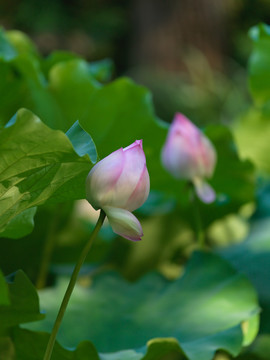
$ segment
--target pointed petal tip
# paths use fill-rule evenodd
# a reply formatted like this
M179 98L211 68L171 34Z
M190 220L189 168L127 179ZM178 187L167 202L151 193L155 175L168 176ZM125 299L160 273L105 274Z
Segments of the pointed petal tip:
M133 142L134 146L139 146L142 150L143 146L143 140L141 139L139 140L135 140L134 144Z
M216 198L216 194L214 193L210 194L209 194L206 196L201 197L201 199L204 203L209 204L214 202Z
M187 117L183 114L179 112L175 113L173 121L179 122L183 123L181 122L190 122Z
M142 150L142 140L135 140L133 143L123 149L125 151L133 148L137 146L139 146Z
M128 210L120 208L115 208L107 206L103 208L108 218L108 220L114 232L119 235L129 240L135 241L139 241L143 235L143 233L141 225L137 218L130 212Z
M207 204L213 203L214 202L216 198L216 194L214 189L206 182L205 182L202 180L197 180L193 181L195 188L195 190L197 195L201 201Z

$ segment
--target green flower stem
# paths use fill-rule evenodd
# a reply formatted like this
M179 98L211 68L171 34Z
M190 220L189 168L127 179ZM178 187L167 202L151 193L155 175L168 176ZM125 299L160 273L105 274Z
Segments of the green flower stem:
M191 201L193 205L193 209L195 222L195 227L197 243L202 250L205 246L205 235L203 230L201 218L199 208L199 203L193 183L191 183Z
M43 255L41 261L39 272L36 283L36 287L37 289L41 289L45 287L49 268L50 263L53 252L55 245L55 240L57 229L59 225L60 220L62 211L62 204L61 204L56 207L55 212L52 219L50 224L49 225L49 229L46 237L43 251Z
M102 209L100 212L99 218L89 240L82 251L75 267L71 276L70 281L62 301L59 311L52 330L43 360L50 360L58 331L60 326L68 304L70 298L76 283L79 272L83 264L88 253L92 246L93 242L101 227L104 221L106 216L105 212Z

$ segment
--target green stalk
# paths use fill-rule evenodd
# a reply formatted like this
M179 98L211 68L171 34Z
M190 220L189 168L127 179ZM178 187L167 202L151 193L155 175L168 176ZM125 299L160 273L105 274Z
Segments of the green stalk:
M53 217L49 225L49 229L45 240L42 258L40 267L39 272L36 283L36 287L37 289L41 289L45 287L50 263L55 245L55 240L57 229L58 228L60 219L63 205L62 204L57 206L53 215Z
M195 190L193 183L191 183L191 201L193 205L193 209L195 222L195 230L196 234L197 242L200 248L203 249L205 248L205 237L202 225L202 223L199 208L199 203Z
M87 243L82 251L75 267L71 276L70 281L62 301L59 311L52 330L46 350L43 360L50 360L58 331L65 313L67 306L74 288L81 268L89 251L91 248L94 240L100 229L101 228L106 216L105 212L102 209L100 212L99 218L93 231Z

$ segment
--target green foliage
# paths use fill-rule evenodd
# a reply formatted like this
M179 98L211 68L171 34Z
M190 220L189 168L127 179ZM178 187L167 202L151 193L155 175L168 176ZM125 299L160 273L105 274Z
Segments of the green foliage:
M218 257L209 253L199 253L194 254L187 266L184 276L173 282L168 281L156 274L149 274L135 284L129 284L113 273L101 275L94 279L94 283L89 289L77 288L70 303L68 312L65 317L59 341L67 347L76 346L81 339L91 339L100 352L114 352L129 348L140 349L152 338L176 338L189 359L196 360L199 353L201 360L210 360L217 349L223 348L235 355L240 351L243 338L240 324L259 311L256 294L249 282ZM59 305L57 299L61 297L67 284L67 280L61 280L56 288L40 291L41 306L47 310L46 320L40 323L32 324L29 328L37 330L50 330ZM161 340L160 347L161 352L163 344ZM79 318L79 326L75 326Z
M36 213L37 208L36 207L32 207L21 212L10 220L7 223L4 231L0 233L1 237L17 239L22 237L31 233L34 227L34 217Z
M64 123L54 124L66 131L76 120L80 120L85 113L90 99L98 87L98 85L92 76L88 65L84 60L76 59L71 61L56 63L51 69L49 73L48 93L51 95L56 102L61 113L61 118Z
M42 359L49 339L49 334L43 333L32 332L27 330L19 329L15 329L13 337L16 350L19 354L18 360L35 360ZM87 359L96 360L100 360L100 359L93 345L89 342L81 342L75 351L70 351L64 348L57 343L56 343L54 352L52 356L52 360L89 360Z
M270 57L270 28L265 24L261 24L251 29L250 34L253 41L253 51L249 61L249 81L251 92L256 102L261 105L269 101L270 99L269 81L270 77L269 65Z
M33 360L42 359L49 335L39 330L50 331L62 296L67 284L66 275L75 261L82 245L86 242L94 225L96 216L86 204L73 202L85 198L85 179L93 163L121 147L127 146L137 139L142 139L150 177L152 191L148 202L136 213L143 225L145 241L136 244L120 240L105 227L98 239L83 271L98 271L84 279L89 286L77 286L64 319L52 359L63 360L151 360L172 359L211 360L220 349L236 357L244 347L252 343L259 329L259 311L257 292L262 309L260 330L268 338L270 318L270 294L267 285L269 270L269 227L266 220L251 221L251 231L247 241L218 252L222 257L209 250L193 252L197 230L187 182L175 180L161 167L160 154L169 126L156 117L150 91L127 78L120 78L108 83L113 71L112 61L107 60L89 63L76 54L58 51L44 59L29 39L21 32L0 30L0 158L0 249L3 274L21 267L38 283L45 267L40 297L42 306L47 312L45 320L25 325L25 323L43 319L44 315L40 313L37 291L28 278L21 270L6 279L0 271L0 359L13 360ZM256 178L257 169L269 173L268 148L269 97L268 72L270 33L268 26L260 25L253 31L254 48L249 67L250 86L257 108L249 111L248 116L231 125L240 149L240 157L232 134L228 127L218 123L209 125L208 117L202 114L205 134L211 139L217 151L218 159L216 170L210 182L217 194L217 200L211 205L199 204L203 230L207 230L211 224L222 221L229 215L242 216L244 205L257 204L256 216L269 218L269 205L262 206L261 201L269 197L267 185L259 200L255 203ZM243 354L253 354L263 360L261 346L248 348ZM174 281L151 271L158 268ZM212 101L212 79L207 86L210 90L208 101ZM118 269L120 273L103 271L108 267ZM137 281L129 283L122 275ZM243 159L243 155L254 161L255 167L249 160ZM199 80L199 72L193 75Z
M145 350L123 350L118 352L107 354L98 354L93 344L89 341L82 341L73 352L64 348L57 342L56 343L54 352L52 356L52 360L89 360L87 359L96 360L155 360L160 359L169 354L173 353L177 355L177 359L183 360L187 359L176 340L167 338L169 339L154 339L148 342L146 353L144 354ZM20 355L19 360L35 360L42 359L48 340L49 334L41 332L35 332L24 329L16 328L13 333L14 342L11 346L15 346L16 350Z
M233 130L240 149L240 153L243 157L251 159L257 167L260 172L270 175L269 155L270 150L269 142L270 130L270 90L269 86L270 72L269 68L270 54L270 29L268 25L264 24L260 24L251 29L250 33L253 43L253 50L249 60L249 87L254 100L255 106L247 111L239 117L238 121L233 126Z
M269 139L270 133L270 125L269 116L267 112L252 108L241 116L238 120L233 126L233 130L237 143L239 147L240 155L244 158L249 159L255 164L258 171L263 174L270 174L270 169L269 156L268 156L270 149Z
M16 119L0 132L0 150L2 158L6 160L1 163L0 174L1 188L0 186L1 216L0 229L3 231L12 218L24 211L34 206L40 205L48 201L53 202L60 202L66 200L84 198L84 184L85 178L91 167L91 163L88 156L79 157L75 152L68 138L60 131L56 131L52 130L42 123L37 117L27 110L21 110L16 114Z
M207 136L211 139L217 151L218 160L215 172L212 179L209 182L211 183L217 194L217 199L216 203L209 206L202 204L202 215L206 224L208 224L218 218L221 218L227 214L233 213L240 209L242 205L249 203L254 201L255 183L254 165L248 160L243 160L239 157L237 149L235 145L234 139L229 129L220 125L212 125L207 128L205 132Z
M270 351L270 336L268 335L260 335L256 340L252 346L245 350L243 352L237 359L238 360L268 360Z
M0 52L1 56L0 58L8 61L16 56L16 52L13 47L10 43L6 38L4 31L0 29Z
M182 204L186 205L189 200L184 191L185 182L176 181L162 168L160 160L160 152L165 140L168 126L157 119L154 113L151 94L148 90L126 78L118 79L109 84L102 86L96 79L102 80L99 74L100 69L108 72L111 65L108 61L89 65L83 60L67 54L57 53L47 60L46 75L41 72L44 62L35 56L34 61L39 63L38 67L32 67L31 74L39 88L29 88L33 102L28 101L22 105L31 109L49 126L66 131L77 119L83 129L93 136L100 158L104 157L120 147L128 145L136 139L143 139L146 157L151 180L151 189L175 198ZM254 180L253 169L251 165L239 159L228 129L216 126L206 131L218 150L219 162L213 184L220 196L218 202L209 216L205 221L205 227L216 218L238 210L244 204L253 200L254 188ZM27 82L29 77L26 73L23 81ZM228 166L233 169L232 173L227 171ZM38 81L38 79L44 79L47 75L47 81ZM242 186L241 180L245 181L246 187ZM33 55L27 60L32 61ZM20 61L16 58L19 66Z
M23 272L19 270L19 271L9 277L7 280L10 304L4 304L0 306L0 318L1 316L0 330L12 327L19 324L39 320L44 318L44 315L39 312L39 301L37 293L34 287L27 277ZM1 284L1 293L5 287Z
M270 267L270 235L269 218L257 221L253 225L249 236L245 242L223 251L222 254L228 260L240 271L246 274L251 281L258 292L261 306L262 306L263 314L261 321L261 330L266 333L270 333L270 290L268 286Z
M173 179L162 167L160 159L160 152L165 140L167 129L166 124L156 120L153 112L151 94L145 88L136 85L128 79L119 79L97 90L88 102L89 110L85 112L92 115L81 118L80 122L86 131L95 135L95 141L99 154L103 157L119 147L128 145L136 139L143 138L144 149L151 181L151 189L174 198L184 206L189 206L189 194L184 190L186 182ZM254 168L250 162L241 160L238 155L231 133L228 129L220 125L208 127L205 132L213 142L218 152L218 166L211 182L218 195L217 203L211 206L207 206L207 213L203 205L204 222L206 226L217 218L236 211L244 204L254 200L254 190L255 185Z
M97 159L97 152L95 144L92 139L90 135L83 130L78 120L72 126L67 132L66 134L67 136L71 142L75 150L79 156L83 156L87 153L90 159L91 159L92 163L96 163Z

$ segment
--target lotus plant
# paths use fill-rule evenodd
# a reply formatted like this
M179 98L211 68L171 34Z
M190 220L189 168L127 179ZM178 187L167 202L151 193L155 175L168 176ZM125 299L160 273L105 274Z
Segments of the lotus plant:
M149 194L150 185L145 156L142 146L142 140L137 140L126 148L120 148L99 162L93 167L88 176L86 182L86 197L89 202L96 210L102 209L106 214L114 232L130 240L140 240L143 234L141 226L137 218L131 212L141 206L146 200Z
M162 150L162 162L164 166L175 178L188 180L193 183L197 195L204 203L210 203L214 201L216 196L214 189L205 180L212 177L216 163L216 152L214 147L210 141L190 120L180 113L176 113L169 130L166 142Z
M140 223L132 212L141 206L146 200L149 194L150 183L146 163L145 155L142 146L142 140L137 140L126 148L120 148L96 164L89 173L86 180L86 197L89 202L96 210L101 209L99 218L89 240L85 246L72 273L70 281L59 310L46 350L43 360L50 360L58 331L82 265L90 249L95 238L103 223L106 216L107 216L114 232L130 240L141 240L143 233Z

